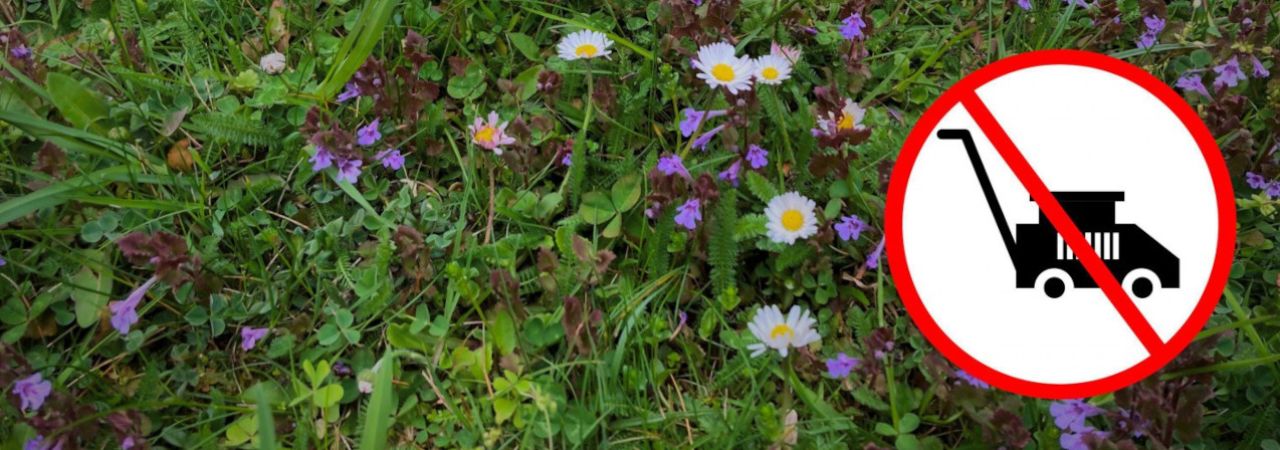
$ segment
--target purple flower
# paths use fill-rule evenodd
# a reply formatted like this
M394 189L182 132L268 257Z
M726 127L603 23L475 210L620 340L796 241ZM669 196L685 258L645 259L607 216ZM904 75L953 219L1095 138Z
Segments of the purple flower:
M327 148L320 146L316 146L315 149L316 150L309 160L313 165L313 172L317 172L333 165L334 156Z
M23 450L44 450L43 441L45 436L41 435L38 435L26 441L24 445Z
M1263 189L1269 186L1269 184L1265 178L1261 175L1257 173L1251 171L1246 173L1246 181L1249 186L1254 189Z
M860 13L856 12L842 20L843 24L840 29L840 33L845 39L850 41L864 37L864 29L866 24Z
M1144 24L1147 32L1157 34L1164 30L1166 23L1165 19L1154 15L1143 17Z
M827 372L830 377L840 379L847 377L860 363L860 359L849 356L841 351L835 358L826 359Z
M1211 98L1210 94L1203 83L1202 78L1199 71L1190 71L1186 72L1178 78L1175 84L1177 87L1185 91L1195 92L1207 98Z
M1272 182L1267 186L1266 193L1272 199L1280 197L1280 182Z
M718 174L719 179L730 183L734 186L737 187L739 183L739 177L741 170L741 160L735 160L728 168Z
M765 167L768 163L767 154L768 156L768 151L758 145L752 144L749 148L746 158L752 169L759 169Z
M1252 73L1255 78L1266 78L1270 76L1270 73L1259 59L1255 56L1250 56L1251 59Z
M1052 403L1049 408L1050 413L1054 418L1055 425L1061 430L1066 431L1082 431L1090 429L1085 423L1087 418L1101 414L1102 410L1079 399L1075 399L1064 401L1057 401Z
M0 257L0 267L7 265L7 260L1 256Z
M963 370L958 370L953 374L962 381L976 388L985 390L991 387L987 383L971 375Z
M362 160L357 158L347 159L337 161L338 175L337 179L340 181L346 181L353 184L357 182L358 177L361 173Z
M30 49L25 45L20 44L10 49L10 53L13 58L21 60L26 59L30 57L32 53Z
M270 329L265 327L261 328L243 327L240 333L242 340L241 346L242 350L247 351L251 350L255 348L259 340L266 336Z
M357 143L362 146L370 146L380 140L382 136L379 130L380 120L379 118L375 118L371 123L357 130Z
M19 397L21 401L21 409L25 412L30 412L38 410L43 404L46 398L52 391L52 386L50 382L43 379L41 373L37 372L16 382L13 388L13 394Z
M1142 33L1136 42L1137 48L1142 49L1146 49L1154 46L1157 40L1157 36L1155 34L1147 33Z
M687 312L682 310L678 312L678 323L676 329L678 330L683 327L687 324L688 316Z
M158 280L154 275L145 282L134 290L124 300L111 302L108 307L112 315L110 321L113 327L122 335L127 335L131 327L139 321L139 317L136 310L144 296L153 286Z
M1032 8L1032 4L1031 6L1030 0L1017 0L1016 4L1020 8L1026 11L1030 11Z
M394 148L389 148L376 153L374 158L384 166L382 167L392 170L399 170L404 167L405 159L399 150Z
M1137 41L1138 48L1145 49L1154 46L1158 40L1158 36L1165 27L1166 23L1164 19L1153 15L1144 17L1143 21L1146 28Z
M885 240L882 238L873 250L868 256L865 266L868 269L878 269L879 261L884 250Z
M726 125L721 124L704 133L693 141L692 146L694 149L704 150L706 146L714 136L718 134Z
M1091 427L1080 430L1075 430L1060 434L1060 445L1065 450L1089 450L1095 447L1095 444L1099 443L1104 440L1109 436L1107 432L1097 430Z
M362 95L358 86L353 82L348 82L345 86L345 90L337 96L337 102L342 103L347 101L358 97Z
M568 167L572 165L572 154L571 152L567 152L560 161L563 166Z
M857 240L861 232L867 228L867 224L856 215L849 215L843 217L840 222L833 225L833 229L835 230L842 241Z
M657 166L657 169L664 174L669 176L678 174L686 178L690 178L691 176L683 164L681 158L675 154L670 154L659 159Z
M136 439L132 436L126 436L121 442L121 450L131 450L137 448L137 444Z
M693 108L685 108L683 111L685 118L680 122L679 126L683 137L690 137L697 129L706 116L707 112L697 110Z
M702 220L701 207L700 201L696 198L691 198L684 204L677 208L677 214L674 219L676 223L690 230L694 230L698 222Z
M1216 74L1213 84L1214 88L1230 87L1234 87L1238 85L1241 80L1246 78L1239 64L1238 57L1234 55L1230 60L1220 65L1214 67L1213 70Z

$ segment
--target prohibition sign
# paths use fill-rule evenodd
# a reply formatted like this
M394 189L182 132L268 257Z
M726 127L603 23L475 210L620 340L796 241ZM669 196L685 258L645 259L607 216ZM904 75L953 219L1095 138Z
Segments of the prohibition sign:
M958 81L927 109L908 136L892 173L886 207L886 248L890 269L907 312L927 339L958 367L996 387L1023 395L1053 399L1088 397L1115 391L1153 374L1178 355L1205 325L1225 287L1234 250L1236 222L1234 196L1224 160L1210 132L1180 96L1157 78L1126 62L1099 54L1068 49L1030 52L999 60ZM1078 129L1057 110L1085 111ZM950 226L961 231L950 244L940 240ZM970 207L940 213L953 203Z

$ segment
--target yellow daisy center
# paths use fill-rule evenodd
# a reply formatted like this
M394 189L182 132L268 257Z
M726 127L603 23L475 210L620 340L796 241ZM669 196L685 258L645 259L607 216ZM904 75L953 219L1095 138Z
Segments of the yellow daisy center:
M496 129L491 126L484 126L475 132L474 139L478 142L491 142L496 134Z
M773 80L777 79L779 75L779 71L774 67L767 67L762 70L761 74L765 79L769 80Z
M598 53L599 49L595 45L589 44L582 44L577 47L575 51L575 55L581 57L593 57Z
M711 73L714 78L721 82L729 82L735 79L736 75L733 69L730 65L723 63L712 66Z
M787 231L796 232L802 228L804 224L804 216L800 211L793 209L789 209L782 213L781 218L781 224Z
M770 339L776 339L782 336L786 336L788 338L794 338L795 334L794 330L787 324L783 323L775 326L770 333Z
M842 130L846 130L853 129L855 124L854 122L854 118L852 114L844 113L841 118L837 124L837 129Z

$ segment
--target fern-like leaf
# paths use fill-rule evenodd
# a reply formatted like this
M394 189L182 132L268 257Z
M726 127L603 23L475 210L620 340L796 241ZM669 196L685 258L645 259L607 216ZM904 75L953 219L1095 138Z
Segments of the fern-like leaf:
M735 286L735 281L738 250L738 244L734 237L737 219L737 190L725 190L715 206L710 225L708 252L708 257L711 268L710 274L713 287L716 293L721 293Z
M279 138L273 130L265 127L260 121L256 121L236 115L224 113L205 113L193 116L186 126L194 131L210 136L219 141L257 146L269 146L277 142Z

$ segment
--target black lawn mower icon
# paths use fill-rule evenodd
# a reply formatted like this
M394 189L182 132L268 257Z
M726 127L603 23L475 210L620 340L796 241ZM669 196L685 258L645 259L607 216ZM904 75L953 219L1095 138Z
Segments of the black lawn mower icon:
M1115 224L1115 203L1124 200L1124 191L1076 192L1052 192L1067 214L1085 236L1105 265L1133 298L1146 298L1159 288L1177 288L1179 284L1179 259L1136 224ZM969 131L964 129L942 129L937 132L937 137L946 140L960 140L964 145L1004 244L1016 271L1016 287L1041 289L1049 298L1058 298L1071 288L1098 288L1097 283L1088 274L1083 265L1041 211L1038 224L1016 224L1017 237L1015 241Z

